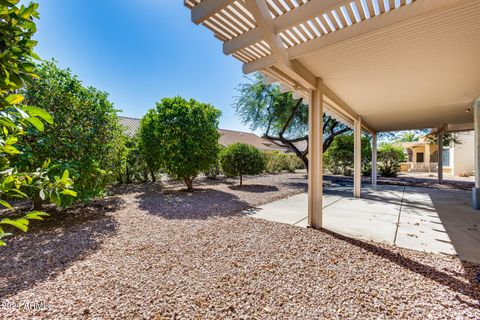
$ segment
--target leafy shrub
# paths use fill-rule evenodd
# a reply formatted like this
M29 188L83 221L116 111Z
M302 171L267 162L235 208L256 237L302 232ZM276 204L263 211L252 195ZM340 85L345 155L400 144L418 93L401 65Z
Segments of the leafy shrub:
M331 174L340 174L348 176L353 175L354 161L354 138L353 134L346 134L344 135L340 135L335 137L333 142L324 154L324 166ZM366 175L371 173L371 147L369 138L365 137L362 137L362 161L361 165L362 169L362 174Z
M243 183L243 175L256 175L262 173L265 169L265 161L259 150L250 145L242 143L234 143L223 150L220 154L220 160L222 168L226 175L231 176L240 176L240 187Z
M36 202L48 201L60 206L66 198L73 197L77 194L71 189L72 183L67 170L51 178L47 175L56 167L44 158L40 166L31 172L22 171L13 160L21 153L25 139L30 137L30 132L43 131L46 123L53 124L52 116L41 108L25 105L23 95L19 93L26 82L37 76L33 72L35 65L32 59L39 59L33 50L37 43L32 38L36 31L34 19L38 17L38 4L31 3L26 6L16 6L17 1L0 1L0 28L1 32L0 43L0 165L0 205L8 209L12 207L7 200L13 198L28 199L37 198ZM19 217L8 217L0 218L0 246L6 245L4 238L12 234L5 228L14 228L27 231L30 220L40 220L48 214L35 210Z
M405 155L402 147L398 145L388 144L382 144L378 150L378 164L379 172L382 176L387 177L396 177L400 171L400 163L405 161Z
M217 162L211 165L209 169L204 172L204 174L207 178L212 180L216 180L218 176L220 176L222 173L221 166L219 160Z
M221 168L220 157L218 156L216 160L204 173L207 178L212 180L216 180L218 176L222 174L223 172ZM225 148L221 145L219 146L220 150L219 153Z
M139 144L139 140L138 136L129 137L127 135L125 138L127 151L125 171L120 174L119 179L119 183L129 183L141 181L141 182L145 182L149 180L149 174L150 172L142 153L140 151ZM155 181L155 174L152 175L152 181Z
M296 169L304 168L304 164L295 154L289 153L283 153L276 151L263 151L262 154L264 158L265 162L265 171L269 173L275 173L284 171L295 172Z
M50 173L56 175L65 169L69 169L80 199L88 200L96 196L103 195L108 184L114 181L123 168L125 161L126 152L124 139L117 115L117 111L107 98L108 94L91 87L84 87L79 79L71 73L70 69L61 69L52 61L41 64L36 70L39 78L28 83L24 92L28 103L47 110L54 116L55 126L46 127L43 132L29 130L29 135L22 139L23 147L23 154L19 156L18 163L22 168L29 169L40 167L46 157L58 164L58 170Z
M189 191L193 191L193 180L198 174L207 170L217 161L219 147L218 118L222 113L209 104L201 103L192 99L188 101L180 97L165 98L146 114L142 120L140 129L141 149L149 163L162 168L168 174L174 178L184 180Z
M153 181L155 181L155 173L159 172L161 168L162 164L160 154L162 154L162 150L160 150L160 146L157 142L158 140L157 123L158 112L154 109L150 109L145 116L141 118L140 124L140 128L138 133L139 137L138 147L141 155L146 164L148 171L149 171Z

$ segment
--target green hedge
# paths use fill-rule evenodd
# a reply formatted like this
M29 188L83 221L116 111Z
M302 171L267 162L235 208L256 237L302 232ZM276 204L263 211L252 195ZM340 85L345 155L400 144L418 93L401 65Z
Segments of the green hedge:
M276 173L284 171L293 172L298 169L304 169L304 164L295 154L291 153L283 153L276 151L263 151L262 154L265 160L266 166L265 171L268 173Z

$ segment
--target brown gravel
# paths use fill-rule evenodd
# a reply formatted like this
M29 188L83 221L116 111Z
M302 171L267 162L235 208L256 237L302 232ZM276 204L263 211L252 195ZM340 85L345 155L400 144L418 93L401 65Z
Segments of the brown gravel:
M304 174L282 174L245 179L248 186L238 189L232 180L217 182L202 180L197 191L191 194L179 190L183 185L170 183L162 189L156 184L136 185L119 188L115 195L89 206L55 214L45 223L36 223L30 234L10 240L8 247L0 250L0 308L0 317L7 319L27 317L73 319L205 318L312 319L480 319L480 287L474 277L480 266L462 262L452 257L421 253L373 243L355 240L335 234L253 219L239 214L240 210L305 190ZM19 310L10 304L26 302L46 303L46 310Z

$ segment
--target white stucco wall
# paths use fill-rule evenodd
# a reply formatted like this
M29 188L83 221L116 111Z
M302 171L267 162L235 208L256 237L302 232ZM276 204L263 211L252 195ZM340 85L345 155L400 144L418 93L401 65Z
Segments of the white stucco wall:
M452 174L456 175L463 174L473 174L474 162L474 138L473 131L469 131L467 132L459 132L459 138L462 144L456 144L451 149L450 158L452 170Z

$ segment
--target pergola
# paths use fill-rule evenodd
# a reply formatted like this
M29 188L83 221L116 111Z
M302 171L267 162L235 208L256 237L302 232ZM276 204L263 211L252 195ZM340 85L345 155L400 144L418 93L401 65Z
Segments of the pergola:
M377 132L423 128L434 128L437 132L439 149L443 148L443 132L476 129L476 187L473 193L473 207L479 207L476 200L480 184L480 169L479 165L480 101L474 102L480 93L480 1L476 0L241 0L184 0L185 6L191 9L192 22L209 28L223 44L223 52L243 62L243 73L261 72L271 81L280 82L281 86L309 100L309 226L316 228L322 228L322 150L323 134L322 117L324 112L329 112L354 128L355 151L354 172L354 195L360 198L361 184L361 131L372 133L373 138L372 171L372 183L376 185L376 136ZM442 181L442 164L439 160L439 180Z

